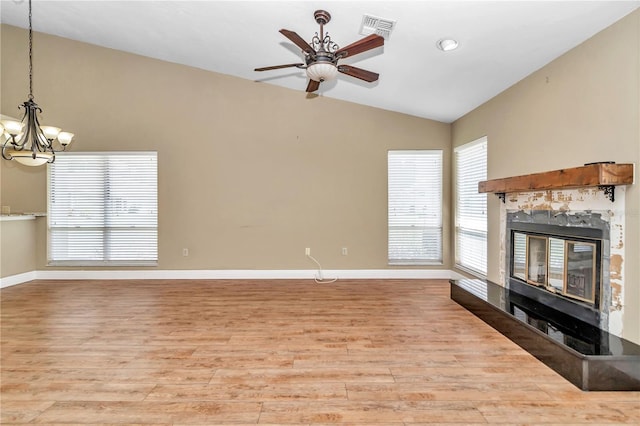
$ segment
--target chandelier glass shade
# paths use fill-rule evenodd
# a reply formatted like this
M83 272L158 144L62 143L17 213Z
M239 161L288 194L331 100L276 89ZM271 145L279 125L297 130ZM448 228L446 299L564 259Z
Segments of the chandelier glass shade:
M54 162L55 158L54 142L56 142L65 150L75 136L68 132L62 132L60 128L51 126L40 126L38 114L42 112L41 108L33 101L33 92L32 29L32 17L31 0L29 1L29 95L27 100L19 107L25 110L21 121L6 119L0 120L0 142L2 146L1 157L6 160L15 160L23 165L36 166Z

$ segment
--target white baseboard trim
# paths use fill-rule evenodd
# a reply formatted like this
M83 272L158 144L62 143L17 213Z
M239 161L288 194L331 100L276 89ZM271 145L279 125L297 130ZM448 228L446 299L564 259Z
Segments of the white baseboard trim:
M37 279L37 271L32 271L24 273L18 274L6 277L0 279L0 288L8 287Z
M6 287L37 279L46 280L95 280L142 279L271 279L314 279L318 275L318 270L40 270L11 276L0 279L0 288ZM336 278L341 279L460 279L464 277L453 270L435 269L364 269L362 270L323 270L322 277L327 280Z

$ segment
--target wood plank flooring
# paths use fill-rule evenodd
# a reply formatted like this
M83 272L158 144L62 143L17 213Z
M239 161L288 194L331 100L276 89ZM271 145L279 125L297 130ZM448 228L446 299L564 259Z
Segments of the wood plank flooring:
M158 425L227 424L316 425L340 423L354 425L499 424L640 424L640 392L582 392L450 299L446 280L355 280L324 284L298 280L267 281L217 280L119 280L115 281L35 281L1 290L1 351L0 420L2 424L151 424Z

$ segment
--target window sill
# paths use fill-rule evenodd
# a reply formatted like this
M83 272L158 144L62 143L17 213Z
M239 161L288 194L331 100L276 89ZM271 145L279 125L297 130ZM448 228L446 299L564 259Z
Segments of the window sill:
M389 261L388 266L438 266L442 266L444 265L442 261Z
M108 262L102 261L51 261L47 263L48 267L158 267L158 261L112 261Z
M487 276L478 271L459 265L460 264L455 264L455 269L456 269L468 275L470 275L479 279L486 280Z

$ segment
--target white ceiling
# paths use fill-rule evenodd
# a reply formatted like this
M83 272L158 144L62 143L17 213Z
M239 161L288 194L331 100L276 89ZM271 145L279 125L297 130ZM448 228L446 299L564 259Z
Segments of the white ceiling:
M345 46L363 37L359 32L364 13L397 21L395 29L383 47L340 61L381 74L378 83L366 83L342 74L337 81L322 83L318 93L325 96L446 122L453 121L639 7L640 1L273 1L57 1L33 0L33 30L111 48L297 90L305 97L306 77L304 71L292 68L257 73L252 70L257 67L302 62L300 50L277 31L283 28L296 32L308 42L318 29L312 13L319 8L329 11L333 19L324 27L338 45ZM28 24L28 0L1 0L0 5L1 22L25 28ZM435 48L437 39L451 36L461 43L457 50L445 53ZM37 55L37 39L34 39L34 56Z

